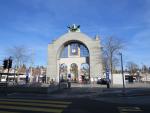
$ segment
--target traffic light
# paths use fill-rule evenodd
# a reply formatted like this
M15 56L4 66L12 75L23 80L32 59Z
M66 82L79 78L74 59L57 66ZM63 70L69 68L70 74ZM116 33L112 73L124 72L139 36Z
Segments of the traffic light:
M8 60L8 68L11 68L12 66L12 59L10 57Z
M3 62L3 69L7 69L8 67L8 60L6 58Z
M10 58L8 59L4 59L3 64L3 69L8 69L12 67L12 59Z

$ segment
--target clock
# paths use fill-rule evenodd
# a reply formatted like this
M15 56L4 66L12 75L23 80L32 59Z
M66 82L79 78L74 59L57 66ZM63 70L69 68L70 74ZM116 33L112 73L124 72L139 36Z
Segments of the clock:
M72 53L76 53L76 49L72 49Z

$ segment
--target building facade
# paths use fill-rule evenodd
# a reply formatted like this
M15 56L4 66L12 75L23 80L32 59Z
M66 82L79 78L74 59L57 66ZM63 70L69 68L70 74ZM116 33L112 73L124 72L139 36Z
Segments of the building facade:
M81 32L80 31L80 26L73 25L68 27L69 28L68 33L65 34L61 36L56 40L52 42L52 43L48 45L48 57L47 76L47 82L51 81L55 81L58 82L63 79L67 79L69 76L73 82L74 81L79 82L84 80L88 81L92 81L96 79L99 75L102 75L102 64L101 49L100 40L98 36L94 37L96 38L91 38L85 34Z

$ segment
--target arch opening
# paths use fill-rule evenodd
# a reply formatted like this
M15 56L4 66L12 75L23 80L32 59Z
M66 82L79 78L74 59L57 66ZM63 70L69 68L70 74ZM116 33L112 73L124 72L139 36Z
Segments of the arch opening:
M86 83L90 81L90 68L88 63L82 63L81 65L80 72L81 78L80 78L82 82L82 83Z
M63 80L67 80L67 66L64 62L63 64L61 64L59 68L60 76L60 80L62 81Z
M67 79L69 74L70 76L71 74L71 78L72 82L81 82L84 80L81 78L85 77L84 81L85 80L90 81L90 66L89 57L90 55L89 50L85 44L79 41L73 40L74 41L69 41L63 44L61 49L58 55L59 59L57 64L60 65L60 64L64 64L67 65L63 67L67 67L65 73L64 75L63 73L63 80L64 78ZM59 73L62 77L62 72L60 72ZM82 64L88 64L84 66ZM84 74L83 76L83 72L84 70ZM88 67L88 69L86 69L86 68ZM87 70L85 71L85 69Z
M72 80L72 81L77 82L78 80L78 65L76 63L72 63L70 67L70 72Z

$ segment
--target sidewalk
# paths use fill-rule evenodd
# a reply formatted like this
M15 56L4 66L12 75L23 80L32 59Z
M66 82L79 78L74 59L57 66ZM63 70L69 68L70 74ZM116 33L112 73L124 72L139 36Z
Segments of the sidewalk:
M13 98L17 97L28 98L32 97L35 98L35 97L40 98L103 98L108 97L106 98L129 97L150 96L150 88L125 88L125 93L123 93L123 89L121 88L106 88L106 85L88 84L71 84L71 88L69 89L62 89L54 88L54 90L53 91L49 89L50 90L49 93L40 94L36 93L14 93L8 94L7 98L8 97ZM2 97L1 95L0 97Z
M122 90L115 91L114 89L114 91L110 90L111 91L106 90L108 91L103 91L103 93L98 95L94 97L94 100L106 102L113 103L129 104L140 105L150 105L150 89L131 89L130 87L129 91L127 88L124 94L122 91ZM92 97L91 99L93 99Z

